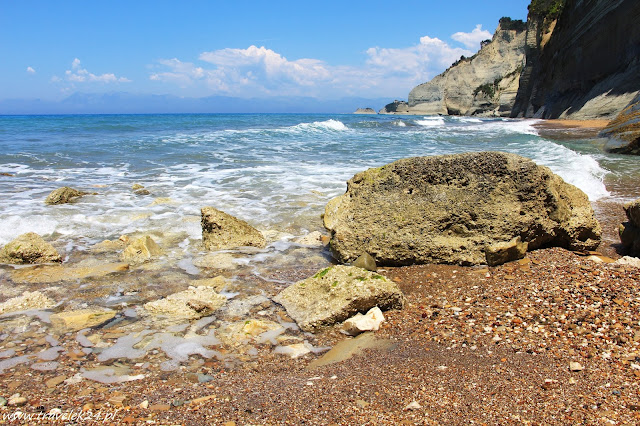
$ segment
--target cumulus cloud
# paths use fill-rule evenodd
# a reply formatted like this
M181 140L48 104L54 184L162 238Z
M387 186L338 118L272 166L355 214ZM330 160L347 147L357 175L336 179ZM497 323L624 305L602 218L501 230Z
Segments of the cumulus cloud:
M130 82L132 81L125 77L118 77L112 73L106 73L97 75L90 72L81 66L81 61L76 57L72 62L71 69L65 71L65 79L74 83L96 82L105 83L126 82Z
M181 88L191 88L199 93L239 96L264 96L275 95L298 96L312 96L324 98L355 95L372 97L383 96L396 96L408 92L413 86L427 81L444 70L463 55L472 55L481 41L492 36L478 26L470 33L455 33L452 38L471 48L469 39L477 40L475 50L452 46L440 39L427 36L422 37L417 44L402 48L371 47L364 52L364 63L360 66L336 66L317 59L306 58L290 60L281 54L263 46L250 46L244 49L228 48L200 53L198 59L202 65L176 58L159 60L155 65L156 69L149 77L154 81L174 84Z
M36 72L36 70L30 66L28 66L26 70L27 72L27 73L31 74L35 74Z
M482 25L477 25L470 33L458 32L454 33L451 38L461 43L465 46L470 49L479 49L481 41L492 38L492 34L486 30L482 30Z

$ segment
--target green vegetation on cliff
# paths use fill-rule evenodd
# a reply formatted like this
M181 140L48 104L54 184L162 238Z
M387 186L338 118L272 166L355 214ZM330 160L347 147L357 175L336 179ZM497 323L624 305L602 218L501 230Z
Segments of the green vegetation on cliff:
M530 13L534 14L540 17L545 19L552 20L556 19L560 14L565 6L566 0L532 0L528 8Z
M526 22L519 20L514 20L509 17L503 17L499 20L500 28L503 30L514 30L518 32L526 30Z

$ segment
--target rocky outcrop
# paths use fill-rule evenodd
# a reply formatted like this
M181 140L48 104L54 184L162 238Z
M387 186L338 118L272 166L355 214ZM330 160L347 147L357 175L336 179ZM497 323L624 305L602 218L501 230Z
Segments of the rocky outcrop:
M564 118L579 119L612 118L625 107L640 89L640 74L637 70L640 63L640 29L637 24L640 19L640 3L636 0L567 0L563 1L546 2L548 7L541 7L545 2L532 2L527 23L526 64L520 80L518 93L512 113L513 117Z
M477 54L470 58L462 58L447 70L430 81L414 88L409 95L409 114L433 114L509 116L518 89L520 74L524 61L525 31L524 23L503 17L490 43L485 43Z
M605 150L615 153L640 155L640 94L638 94L625 109L600 132L600 136L609 138L605 146Z
M12 298L11 298L0 304L0 315L11 312L16 312L35 309L45 309L54 307L56 303L46 295L38 291L30 292L26 291L22 295Z
M357 267L340 265L327 268L318 272L314 276L294 284L284 290L273 299L277 303L281 304L302 330L309 331L314 331L324 326L329 326L347 319L359 312L366 312L377 305L381 309L400 309L403 305L403 296L397 285L392 281L378 274Z
M631 256L640 257L640 199L639 199L632 202L625 204L624 208L628 221L620 225L619 230L620 239L622 244Z
M61 262L62 258L52 245L43 240L38 234L30 232L21 235L3 247L0 251L0 263L19 264L33 264L42 263Z
M409 106L407 102L398 100L394 100L394 102L387 104L383 108L379 110L379 114L405 114L409 113Z
M58 189L54 190L49 194L45 200L45 203L49 205L53 205L69 203L74 199L89 194L69 187L63 187Z
M207 250L216 250L229 249L247 246L262 248L266 247L266 241L262 233L247 223L230 215L212 207L205 207L201 209L201 220L203 244Z
M356 114L376 114L376 111L372 108L366 107L368 108L359 108L353 113Z
M481 152L444 156L409 158L357 174L348 182L346 194L330 200L325 209L324 224L332 233L330 247L333 254L340 262L350 262L365 252L374 257L378 265L405 265L419 263L441 263L471 265L514 260L508 253L523 256L522 243L530 250L551 246L558 246L573 250L595 249L600 241L601 230L586 195L576 187L566 183L546 167L536 165L533 161L513 154L497 152Z

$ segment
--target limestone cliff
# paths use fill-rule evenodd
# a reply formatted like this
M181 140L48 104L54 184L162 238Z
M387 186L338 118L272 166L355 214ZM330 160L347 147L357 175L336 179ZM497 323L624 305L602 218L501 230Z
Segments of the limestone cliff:
M565 118L580 119L611 118L627 106L640 88L640 29L637 24L640 19L640 0L533 0L529 10L526 40L526 63L520 79L518 93L512 112L512 117ZM557 15L557 21L547 13L554 7Z
M483 44L479 52L471 58L462 58L447 70L430 81L414 88L409 95L409 114L444 114L469 115L509 116L517 93L520 74L524 63L525 27L521 21L513 21L503 17L491 41Z

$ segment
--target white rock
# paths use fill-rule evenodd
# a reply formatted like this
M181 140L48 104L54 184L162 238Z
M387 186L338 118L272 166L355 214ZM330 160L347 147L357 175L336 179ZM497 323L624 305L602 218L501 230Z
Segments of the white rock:
M626 265L635 267L640 268L640 258L628 256L625 256L615 261L614 264L622 265Z
M375 331L379 330L380 325L385 319L381 310L377 306L372 308L364 315L359 313L345 321L342 327L342 331L346 334L354 336L366 331Z
M584 370L584 368L580 363L576 362L570 362L570 363L569 367L570 371L580 371Z
M422 408L422 407L416 400L413 401L405 407L405 410L417 410Z
M288 355L292 358L297 358L305 355L311 352L311 351L306 343L298 343L290 345L282 346L278 346L274 349L274 353Z

